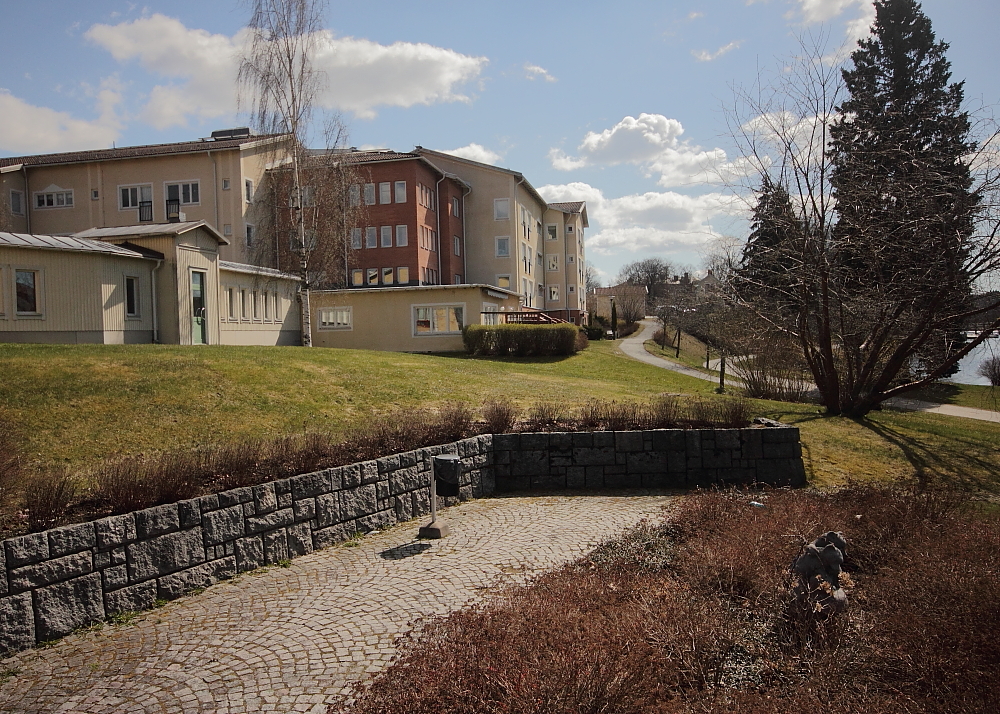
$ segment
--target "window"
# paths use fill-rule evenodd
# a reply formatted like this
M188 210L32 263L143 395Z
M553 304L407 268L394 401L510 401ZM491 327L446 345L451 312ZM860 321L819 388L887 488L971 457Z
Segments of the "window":
M393 284L393 268L382 268L381 272L382 276L382 285L389 285Z
M362 231L361 227L351 228L351 249L362 249Z
M414 306L414 335L455 334L461 333L464 323L464 306L449 305L445 306Z
M459 256L461 255L461 238L458 236L453 236L453 249L454 255Z
M12 214L20 216L24 214L24 196L23 192L15 190L10 191L10 205Z
M367 271L367 284L372 286L378 285L379 272L378 268L368 268Z
M566 231L568 234L572 234L574 231L574 229L572 225L567 225L566 227Z
M575 292L575 286L571 285L569 286L568 287L568 293L570 294L574 294Z
M459 285L463 284L462 277L459 273L454 275L454 280L453 284L458 285Z
M381 247L392 247L393 243L393 230L392 226L381 226Z
M452 211L452 215L459 218L459 200L456 196L451 199Z
M532 270L533 261L532 256L532 251L527 243L521 243L521 258L523 270L525 273L530 274Z
M232 234L232 228L231 224L224 224L223 228L223 232L224 236L231 236Z
M247 223L246 228L246 246L251 247L253 243L254 233L254 226Z
M510 240L508 236L495 237L496 245L496 257L509 257L510 255L509 244Z
M537 267L540 269L543 267L543 256L541 252L537 252L539 253L536 253L536 259L535 257ZM530 249L529 252L530 254Z
M369 183L364 185L364 201L365 205L375 205L375 183Z
M537 286L537 290L539 297L544 297L545 292L543 284L538 284Z
M259 295L255 289L251 294L252 306L252 314L254 320L260 320L260 316Z
M263 319L266 321L270 321L271 317L270 304L269 296L267 292L263 292L262 295Z
M354 184L349 187L348 197L349 199L349 205L353 207L361 205L361 186L358 184Z
M575 262L575 256L571 255L567 256L567 263L570 264L574 264Z
M39 272L32 270L15 270L16 292L16 313L22 315L33 315L40 314L38 294L39 282Z
M93 200L98 200L99 198L99 190L97 189L92 189L91 194L92 201Z
M551 254L547 256L547 262L546 269L551 272L558 271L559 267L558 254Z
M226 178L222 178L222 190L230 190L230 179Z
M140 202L152 201L152 185L143 185L141 186L127 186L119 187L120 199L120 210L139 208Z
M556 240L558 236L557 233L557 226L553 224L546 225L546 234L548 240Z
M352 329L352 307L336 307L332 308L323 308L320 311L319 330L348 330Z
M245 288L240 290L241 318L248 321L250 312L249 309L249 299L248 292Z
M378 184L379 194L379 204L388 204L392 202L392 186L390 182L381 182Z
M226 291L227 295L228 313L228 317L231 321L236 319L236 314L235 293L234 288L229 287Z
M253 188L253 181L249 179L245 179L245 201L248 203L252 202L254 193Z
M407 225L398 225L395 227L396 241L396 247L404 247L408 245L408 229Z
M352 272L352 286L364 286L364 271L361 269L353 269Z
M283 304L284 303L276 291L273 295L274 315L274 322L282 322L283 320L282 313L280 309Z
M509 275L498 275L496 278L496 283L497 287L505 289L510 289L511 285L511 279Z
M139 306L138 283L138 277L125 276L125 297L126 317L131 318L139 317Z
M166 197L168 201L179 201L181 205L200 204L200 199L199 182L190 182L184 183L166 184Z
M406 195L406 181L395 181L395 203L406 203L407 198Z
M494 199L494 220L509 220L510 217L509 212L509 199L505 198L501 199Z
M36 208L69 207L73 207L73 190L67 191L41 192L35 194L36 202Z
M396 269L397 282L404 285L409 283L409 270L408 266L401 266Z
M522 278L522 293L525 306L531 306L533 301L532 284L527 278Z
M549 301L559 301L559 286L549 286L549 293L548 297Z
M377 243L378 235L376 227L366 227L365 231L366 233L366 241L365 248L377 248Z

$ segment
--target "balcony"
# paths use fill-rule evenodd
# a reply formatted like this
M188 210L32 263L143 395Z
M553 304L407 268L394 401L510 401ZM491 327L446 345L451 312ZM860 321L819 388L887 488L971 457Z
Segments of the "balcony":
M167 222L174 223L180 222L180 203L179 199L167 199L165 202L165 213Z
M153 201L140 201L138 204L138 218L139 222L153 222Z

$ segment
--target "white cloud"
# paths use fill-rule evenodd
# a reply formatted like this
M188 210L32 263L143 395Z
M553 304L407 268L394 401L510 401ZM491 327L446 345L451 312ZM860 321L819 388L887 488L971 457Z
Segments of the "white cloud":
M121 125L115 110L121 99L121 88L116 78L104 79L99 89L89 92L95 99L99 115L98 119L90 121L76 118L67 113L33 105L11 94L8 90L0 88L0 150L13 153L44 153L79 150L110 146L120 133Z
M557 148L549 151L549 159L555 169L567 171L595 164L613 165L631 164L643 167L648 175L659 174L658 184L666 188L694 183L709 183L730 178L738 172L739 166L728 161L725 151L718 148L706 150L679 139L685 130L679 121L657 114L642 113L638 118L627 116L613 127L600 132L589 132L578 147L578 157L570 157Z
M142 117L157 128L187 124L191 118L200 120L233 114L236 107L236 76L239 55L248 34L245 29L231 37L187 27L178 20L159 14L115 25L93 24L85 36L111 53L121 63L137 61L151 73L170 80L152 87ZM470 100L457 89L478 76L488 60L425 44L398 42L389 46L351 37L337 38L325 30L319 38L315 66L327 76L328 84L317 100L321 106L349 111L360 117L374 117L377 108L387 106L408 107L416 105Z
M441 152L462 158L487 164L494 165L503 157L501 155L477 143L471 143L467 145L456 149L446 150L441 150Z
M600 230L586 237L587 251L599 255L612 255L622 252L657 252L663 254L683 252L702 245L717 234L710 222L714 216L734 213L733 197L717 193L710 193L699 196L688 196L672 192L650 192L607 199L601 190L586 183L575 182L562 185L545 185L537 190L548 201L586 200L590 221L600 225Z
M709 52L705 50L697 51L692 51L692 55L700 62L709 62L719 58L720 57L739 47L742 43L742 41L733 41L721 47L714 52Z
M873 0L792 0L797 7L797 12L788 13L790 18L797 15L804 24L813 24L827 22L842 15L852 9L860 9L860 16L846 21L846 35L852 41L866 36L875 17L875 10Z
M546 70L538 65L533 65L529 63L525 63L524 68L526 78L532 81L539 78L543 79L547 82L555 82L558 80Z

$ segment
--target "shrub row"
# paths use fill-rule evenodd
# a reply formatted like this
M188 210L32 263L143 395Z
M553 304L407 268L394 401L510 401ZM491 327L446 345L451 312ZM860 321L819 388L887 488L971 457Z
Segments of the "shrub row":
M578 348L578 337L580 333L577 327L571 324L540 325L510 324L500 325L467 325L463 331L463 338L466 351L474 355L515 356L519 357L536 356L558 356L574 354Z

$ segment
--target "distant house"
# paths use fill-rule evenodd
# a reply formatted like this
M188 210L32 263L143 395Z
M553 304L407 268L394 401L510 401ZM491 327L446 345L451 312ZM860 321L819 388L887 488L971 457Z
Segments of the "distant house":
M295 276L219 259L219 248L229 242L204 221L92 229L67 237L9 233L0 233L0 342L129 344L155 342L175 344L299 344L299 312L296 300L299 279Z

